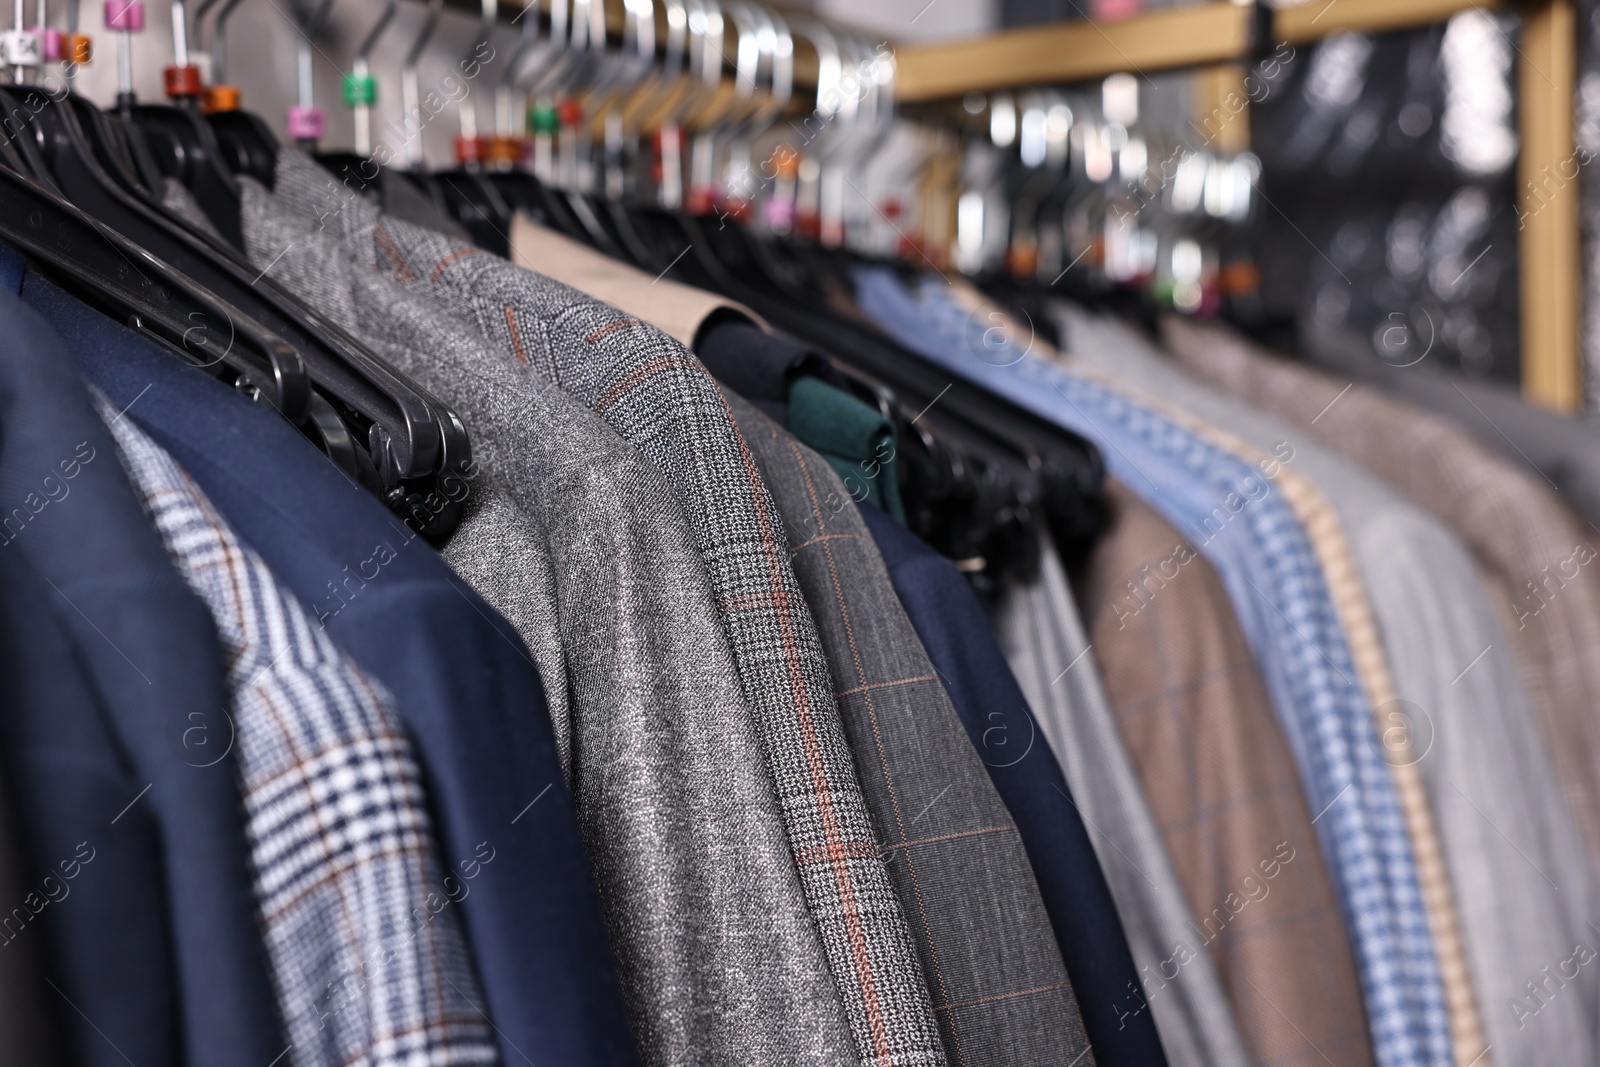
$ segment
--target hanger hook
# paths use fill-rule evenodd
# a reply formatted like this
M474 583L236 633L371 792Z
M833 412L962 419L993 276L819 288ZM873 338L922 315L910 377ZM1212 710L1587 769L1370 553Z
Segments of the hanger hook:
M421 170L423 165L421 105L418 72L418 62L423 51L436 30L441 17L444 0L428 0L428 12L418 33L402 62L402 92L406 131L406 154L408 170Z
M227 24L242 0L225 0L217 14L213 26L211 46L212 56L213 80L216 85L226 84L227 51L226 30Z

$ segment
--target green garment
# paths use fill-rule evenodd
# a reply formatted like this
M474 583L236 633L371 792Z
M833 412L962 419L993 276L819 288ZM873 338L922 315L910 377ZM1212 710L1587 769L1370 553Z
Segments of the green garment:
M896 437L894 425L877 410L843 390L816 377L799 376L788 385L787 428L799 440L823 456L855 499L872 503L904 526L905 515L898 486L896 466Z

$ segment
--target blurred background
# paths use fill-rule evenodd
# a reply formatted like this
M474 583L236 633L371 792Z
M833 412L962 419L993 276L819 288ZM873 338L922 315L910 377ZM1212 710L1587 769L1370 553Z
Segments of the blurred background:
M963 270L1046 270L1063 261L1050 233L1028 231L1040 198L1028 194L1029 137L1068 107L1075 147L1093 152L1093 124L1114 128L1119 173L1134 202L1103 194L1074 222L1096 247L1087 262L1118 283L1138 282L1185 311L1222 298L1232 319L1261 338L1280 343L1308 328L1364 337L1377 357L1403 364L1420 353L1471 376L1519 382L1515 60L1520 30L1516 14L1471 8L1428 28L1378 35L1342 34L1229 70L1115 77L1048 95L969 95L953 120L950 107L908 111L858 183L867 202L854 207L865 230L885 231L871 206L906 211L918 165L918 138L932 125L962 136L966 237L952 234ZM787 12L809 12L888 44L964 39L1006 28L1089 19L1104 25L1159 6L1139 0L818 0L780 5ZM228 76L283 137L285 103L296 93L299 10L288 0L242 0L229 22ZM1128 173L1130 144L1153 174L1180 144L1231 161L1249 193L1223 216L1170 217L1171 175L1155 178L1156 195L1142 195ZM382 0L337 0L314 43L314 97L329 115L324 147L348 148L353 140L352 111L341 101L341 83L359 43L384 10ZM373 114L374 140L401 129L402 100L394 76L428 16L423 3L405 2L374 47L370 62L379 86ZM476 13L468 5L448 8L419 60L421 86L444 85L478 33ZM162 97L162 68L171 62L170 9L155 3L134 43L134 90L147 101ZM1593 4L1580 11L1584 56L1576 135L1580 149L1600 150L1600 71L1591 70ZM98 37L99 57L80 74L79 89L105 105L115 98L117 73L110 36L86 9L83 28ZM458 124L453 106L421 130L423 155L431 167L450 163ZM1600 217L1590 168L1583 168L1586 264ZM1581 331L1586 365L1600 368L1600 308ZM481 122L492 122L489 94L469 85ZM1242 88L1249 105L1240 111L1222 103ZM497 46L510 47L518 30L502 25ZM1600 409L1600 393L1590 386L1582 406ZM920 122L917 137L898 128Z

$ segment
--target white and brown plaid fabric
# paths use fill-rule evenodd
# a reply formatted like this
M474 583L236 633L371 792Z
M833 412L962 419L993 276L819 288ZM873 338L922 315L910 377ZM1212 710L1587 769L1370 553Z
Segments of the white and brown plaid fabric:
M180 574L211 611L225 655L232 727L256 900L271 973L289 1041L287 1060L298 1067L342 1067L353 1064L411 1067L498 1063L499 1056L488 1019L473 1005L482 1002L442 868L435 853L419 765L381 687L340 654L307 611L280 587L261 559L231 532L197 487L165 452L97 395L98 410L117 441L124 464Z
M544 375L603 418L662 472L683 508L710 576L743 688L755 721L811 916L816 922L861 1063L875 1067L930 1067L946 1063L925 980L855 772L821 645L790 564L781 518L715 383L692 353L660 331L576 290L451 238L396 220L341 209L342 196L326 174L302 154L281 152L274 191L285 203L351 242L361 260L416 291L449 301L474 319L490 346L527 373Z
M952 1067L997 1067L1020 1064L1088 1067L1093 1062L1078 1006L1024 846L894 590L888 573L845 485L827 462L738 396L728 396L730 407L783 517L790 554L833 670L837 701L892 878L909 921Z
M1318 842L1291 753L1220 578L1186 538L1118 482L1107 485L1115 516L1075 589L1120 734L1137 771L1191 909L1195 947L1212 959L1225 984L1252 1064L1313 1063L1325 1056L1342 1067L1364 1067L1374 1062L1349 935Z

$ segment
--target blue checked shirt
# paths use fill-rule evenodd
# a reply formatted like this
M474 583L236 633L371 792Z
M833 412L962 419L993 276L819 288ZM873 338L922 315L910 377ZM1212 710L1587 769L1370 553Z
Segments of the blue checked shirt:
M230 748L240 783L257 909L287 1039L284 1060L295 1067L439 1067L500 1062L488 1020L476 1006L482 1000L454 908L464 894L456 879L446 877L437 858L418 761L384 690L337 650L308 611L281 588L262 560L236 537L176 462L97 393L96 406L117 442L121 458L178 571L211 612L226 659Z
M1085 377L1027 352L1025 343L995 321L956 305L933 278L914 296L889 271L865 269L857 277L859 306L904 345L952 372L1096 441L1112 471L1195 543L1222 577L1263 673L1290 742L1351 932L1378 1067L1449 1067L1452 1059L1444 995L1406 829L1386 763L1372 739L1372 717L1316 557L1294 513L1256 468Z

